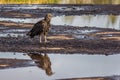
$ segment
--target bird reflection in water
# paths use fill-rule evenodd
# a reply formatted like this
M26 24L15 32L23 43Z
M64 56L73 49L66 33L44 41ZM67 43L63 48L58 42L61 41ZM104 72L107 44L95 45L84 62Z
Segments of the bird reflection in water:
M30 53L28 54L37 65L38 67L44 70L45 70L46 74L49 76L53 75L53 73L51 67L51 63L50 59L47 54L42 54L34 53Z

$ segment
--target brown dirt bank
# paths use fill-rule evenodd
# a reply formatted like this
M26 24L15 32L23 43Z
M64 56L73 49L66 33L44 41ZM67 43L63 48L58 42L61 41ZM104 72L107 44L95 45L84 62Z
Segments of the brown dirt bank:
M11 68L24 67L35 66L35 64L28 64L33 61L32 60L20 59L0 59L0 69L6 69Z
M99 28L80 27L66 26L53 26L47 38L49 42L45 44L43 43L40 44L39 42L39 38L37 37L36 37L33 39L31 39L27 36L26 35L27 31L23 33L24 35L25 36L13 37L0 37L0 51L9 52L35 52L58 53L68 53L75 54L73 53L90 54L104 54L108 55L115 54L119 54L120 52L120 31L118 30L107 29ZM11 29L29 29L31 28L27 27L26 28L22 26L17 27L13 26L15 27L10 26L8 30ZM79 31L78 30L82 31L89 30L96 30L95 32L85 33L73 33L77 31L75 30ZM28 24L22 24L25 26ZM82 38L80 37L83 36ZM4 25L5 27L5 24ZM32 24L31 25L32 27ZM2 33L2 30L1 31Z

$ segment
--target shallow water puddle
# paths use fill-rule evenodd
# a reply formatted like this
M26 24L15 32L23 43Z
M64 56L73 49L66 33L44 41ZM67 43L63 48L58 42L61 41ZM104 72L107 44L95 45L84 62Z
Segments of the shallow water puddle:
M120 65L119 63L120 59L120 55L112 55L108 56L100 55L89 55L69 54L46 54L48 55L42 54L37 54L33 53L29 54L21 53L7 53L1 52L0 55L0 59L6 59L4 60L11 59L15 59L17 60L22 59L33 60L32 64L36 64L36 66L22 67L21 69L21 67L9 69L0 69L0 74L1 80L9 80L7 79L16 80L18 79L23 80L40 80L38 79L45 80L51 80L65 78L85 77L102 76L120 75ZM10 77L13 76L15 77ZM23 65L22 63L21 65ZM11 73L13 74L10 74Z
M22 37L27 35L25 34L23 34L19 33L21 34L15 33L2 33L1 32L0 37Z
M4 29L6 30L1 30L0 35L0 37L19 37L26 36L25 32L30 30L28 29Z
M0 18L0 21L6 21L19 23L35 23L42 19L43 18L24 18L26 19L22 18Z
M56 25L68 25L73 26L86 27L84 26L92 27L107 28L117 29L120 30L120 16L118 15L119 16L109 15L83 15L79 16L63 16L53 17L51 23L51 24ZM0 18L0 21L9 21L19 23L35 23L42 19L43 18L24 18L26 19L20 18Z
M118 29L120 30L120 16L108 15L95 15L97 16L93 15L82 15L80 16L61 16L60 18L60 16L52 18L52 22L50 22L54 25L65 25L78 26L83 27L87 26L92 27L107 28Z

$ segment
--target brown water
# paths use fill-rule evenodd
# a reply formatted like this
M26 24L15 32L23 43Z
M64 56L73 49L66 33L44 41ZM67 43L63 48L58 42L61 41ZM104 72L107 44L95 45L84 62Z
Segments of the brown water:
M0 0L0 4L120 4L120 0Z
M0 79L3 80L23 80L52 80L64 78L86 77L101 76L107 76L116 75L120 75L120 65L119 63L120 59L120 55L112 55L108 56L100 55L86 55L72 54L74 55L66 54L47 54L49 55L39 54L39 55L34 53L28 54L24 53L20 53L4 52L0 52L0 59L5 59L4 61L8 60L6 59L27 60L34 60L32 61L24 64L27 64L27 66L23 66L23 64L20 65L22 66L17 66L15 65L10 68L0 69ZM1 61L0 63L0 68L4 66L5 68L6 66L2 64L1 65ZM28 65L28 63L30 64L34 64L34 66ZM52 73L50 77L49 72L53 72ZM40 63L43 62L44 62L44 64ZM48 65L49 67L45 66ZM10 62L9 60L8 62ZM14 64L16 64L15 62ZM50 64L51 62L51 66ZM36 67L35 65L36 63ZM48 74L47 72L48 70ZM5 62L4 63L5 65ZM45 64L47 65L44 65Z

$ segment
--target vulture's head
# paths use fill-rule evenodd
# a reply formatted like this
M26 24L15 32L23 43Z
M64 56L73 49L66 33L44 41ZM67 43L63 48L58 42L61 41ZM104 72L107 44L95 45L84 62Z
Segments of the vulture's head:
M47 15L46 13L45 20L48 22L50 22L52 17L53 17L52 14L48 13Z

